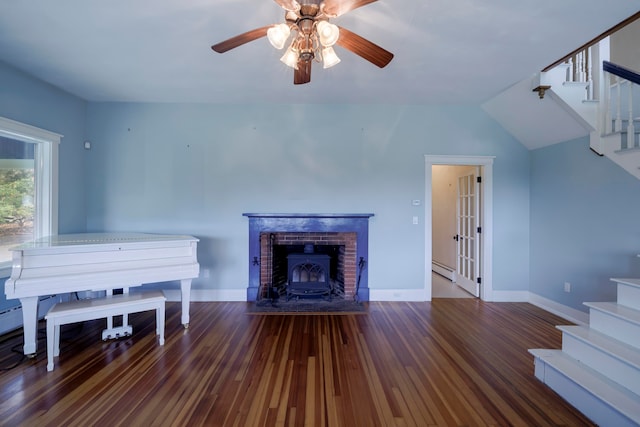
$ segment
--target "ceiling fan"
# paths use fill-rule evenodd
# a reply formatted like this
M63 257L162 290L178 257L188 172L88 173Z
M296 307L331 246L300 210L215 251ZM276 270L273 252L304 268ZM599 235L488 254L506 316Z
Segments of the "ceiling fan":
M309 83L311 78L311 68L313 60L323 63L324 68L328 68L340 62L333 48L335 44L350 51L381 68L385 67L393 58L393 54L364 38L342 27L329 23L329 19L337 17L378 0L275 0L285 11L285 23L270 25L251 30L211 46L215 52L223 53L247 43L266 36L274 47L281 50L291 37L291 42L280 60L294 69L294 84L302 84Z

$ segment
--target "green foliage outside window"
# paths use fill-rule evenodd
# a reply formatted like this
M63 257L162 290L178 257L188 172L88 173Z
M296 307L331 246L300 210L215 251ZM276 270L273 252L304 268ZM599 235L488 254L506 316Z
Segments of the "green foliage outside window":
M4 169L0 171L0 193L2 196L0 202L0 224L13 224L17 225L21 228L32 222L34 215L34 173L33 169Z

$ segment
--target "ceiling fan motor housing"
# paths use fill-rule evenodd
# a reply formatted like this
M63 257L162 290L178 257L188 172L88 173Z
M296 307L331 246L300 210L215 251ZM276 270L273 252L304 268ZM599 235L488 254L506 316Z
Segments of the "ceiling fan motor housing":
M314 30L314 22L313 18L306 17L302 17L298 22L298 27L302 37L299 38L297 47L299 52L299 58L304 61L309 61L313 60L314 56L314 43L313 39L312 34Z

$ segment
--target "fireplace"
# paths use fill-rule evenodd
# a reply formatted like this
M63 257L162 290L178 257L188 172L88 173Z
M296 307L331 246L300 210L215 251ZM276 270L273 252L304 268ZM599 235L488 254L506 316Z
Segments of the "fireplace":
M255 301L267 295L271 296L275 294L289 298L295 297L320 296L327 298L357 299L361 301L369 301L369 295L367 267L368 253L368 223L373 214L264 214L244 213L249 219L249 285L247 289L247 301ZM299 256L308 258L312 251L313 262L302 262L306 282L292 277L290 261L300 261ZM320 269L324 275L324 282L317 280L309 281L308 276L319 279Z

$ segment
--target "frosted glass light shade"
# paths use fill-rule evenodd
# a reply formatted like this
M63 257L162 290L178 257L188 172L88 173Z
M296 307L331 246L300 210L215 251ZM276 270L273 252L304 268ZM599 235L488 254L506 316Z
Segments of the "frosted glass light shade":
M337 55L332 47L327 47L322 50L323 64L323 68L329 68L337 64L341 61Z
M297 69L298 57L298 53L290 46L286 51L284 55L279 59L288 66L292 68Z
M284 45L290 34L290 29L288 25L283 23L281 24L277 24L267 30L267 37L270 43L277 49L283 49Z
M328 47L333 46L337 42L339 35L339 29L337 26L326 21L321 21L317 23L317 31L320 42L324 47Z

